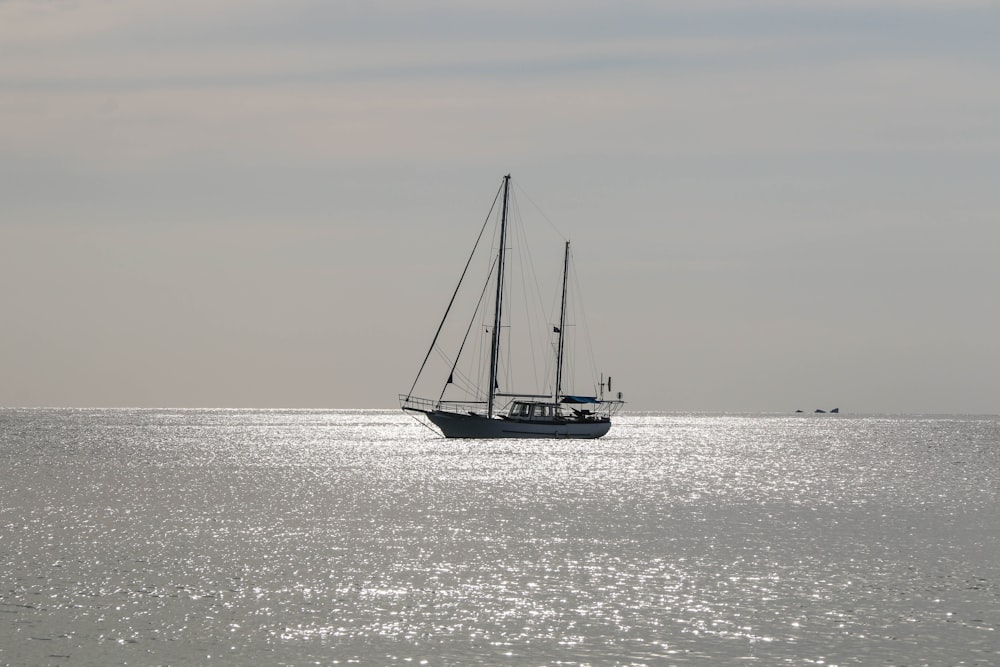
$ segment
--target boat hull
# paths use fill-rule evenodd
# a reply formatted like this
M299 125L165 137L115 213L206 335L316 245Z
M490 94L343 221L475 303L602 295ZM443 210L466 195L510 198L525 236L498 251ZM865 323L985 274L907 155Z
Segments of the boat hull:
M427 416L442 432L446 438L492 439L497 438L519 438L538 439L551 438L574 439L589 439L600 438L609 432L611 424L609 420L567 421L563 422L536 422L497 418L489 418L483 415L472 415L437 410L424 412Z

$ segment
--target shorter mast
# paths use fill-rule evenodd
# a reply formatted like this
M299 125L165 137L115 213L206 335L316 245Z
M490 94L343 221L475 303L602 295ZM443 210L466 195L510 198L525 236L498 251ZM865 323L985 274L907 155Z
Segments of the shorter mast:
M570 247L569 240L565 244L563 277L560 320L557 332L558 334L556 369L556 375L554 395L554 401L558 403L562 390L563 358L564 357L565 327L567 299L568 274Z

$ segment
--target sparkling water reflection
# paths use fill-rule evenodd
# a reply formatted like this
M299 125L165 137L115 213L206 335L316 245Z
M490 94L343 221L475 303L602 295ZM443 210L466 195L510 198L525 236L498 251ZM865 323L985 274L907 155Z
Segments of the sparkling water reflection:
M335 664L722 664L755 660L762 664L990 664L1000 661L1000 517L998 513L1000 420L990 417L726 416L631 414L602 441L444 441L404 415L378 411L84 410L7 410L0 411L4 473L0 499L0 662L7 664Z

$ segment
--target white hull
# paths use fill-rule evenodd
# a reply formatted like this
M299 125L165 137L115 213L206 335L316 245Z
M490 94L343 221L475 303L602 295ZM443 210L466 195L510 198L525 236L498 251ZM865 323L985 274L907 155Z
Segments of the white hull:
M423 413L449 438L469 438L482 439L505 438L547 438L590 439L603 437L609 431L611 424L609 420L550 422L524 421L502 418L489 418L483 415L472 415L436 410Z

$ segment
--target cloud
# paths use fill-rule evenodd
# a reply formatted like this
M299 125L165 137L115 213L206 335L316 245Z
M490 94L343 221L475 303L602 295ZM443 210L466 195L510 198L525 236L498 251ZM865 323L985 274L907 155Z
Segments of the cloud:
M419 155L424 159L458 159L471 153L514 156L534 153L639 155L741 152L872 151L996 151L993 111L1000 105L1000 90L988 84L996 69L934 58L844 58L825 63L788 62L761 67L744 56L776 47L747 40L735 45L703 41L663 45L606 43L587 47L527 45L504 68L528 72L522 75L490 73L491 57L462 44L426 51L406 62L405 52L288 51L279 54L229 53L201 58L180 53L120 63L102 58L69 66L82 68L69 77L80 85L9 89L0 110L0 143L10 155L63 156L133 165L164 160L390 160ZM726 52L727 68L671 65L671 58ZM605 61L631 56L642 64L577 68L567 65L597 54ZM548 64L549 71L530 72L532 61ZM335 64L306 73L318 61ZM84 82L88 71L104 79Z

